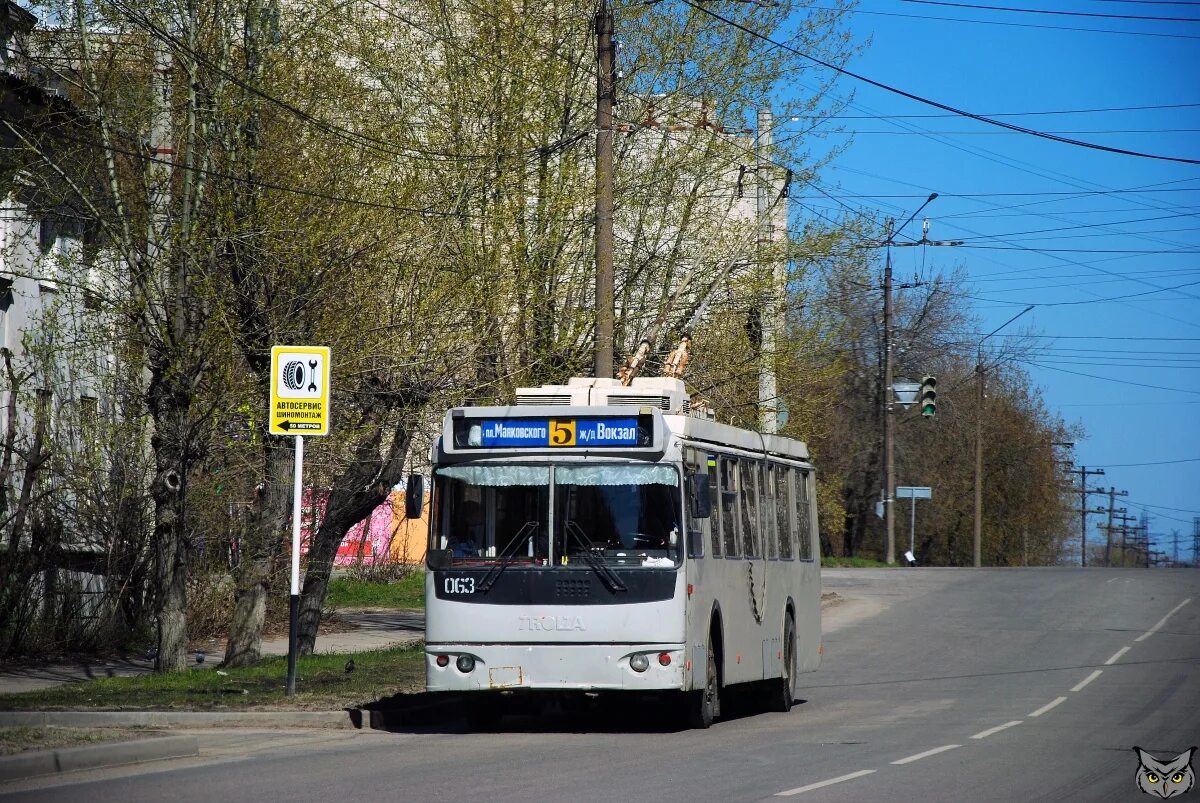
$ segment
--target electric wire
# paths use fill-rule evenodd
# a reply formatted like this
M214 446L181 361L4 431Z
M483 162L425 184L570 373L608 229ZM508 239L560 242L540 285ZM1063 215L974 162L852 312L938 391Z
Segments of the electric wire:
M803 52L784 43L777 42L769 37L730 18L704 7L693 0L680 0L685 4L755 37L766 41L823 67L908 99L987 124L1074 146L1128 156L1188 164L1200 165L1200 159L1155 154L1096 144L1050 134L963 110L873 79Z

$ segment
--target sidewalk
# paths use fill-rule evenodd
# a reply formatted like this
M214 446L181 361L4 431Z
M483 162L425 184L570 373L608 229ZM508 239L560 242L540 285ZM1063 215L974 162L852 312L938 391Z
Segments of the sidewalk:
M421 640L424 630L424 611L419 609L393 610L372 609L352 612L339 612L338 619L354 628L345 632L319 634L316 644L317 652L355 652L379 649L399 643L408 643ZM147 674L153 670L153 661L139 656L107 659L81 658L76 661L0 665L0 693L15 693L51 687L74 681ZM261 650L263 655L287 655L288 639L284 636L263 639ZM223 658L224 644L218 644L205 653L205 667L215 667Z

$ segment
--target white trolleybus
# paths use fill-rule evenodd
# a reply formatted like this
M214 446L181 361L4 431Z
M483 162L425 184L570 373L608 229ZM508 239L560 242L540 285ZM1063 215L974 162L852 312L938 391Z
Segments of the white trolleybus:
M517 406L452 408L445 416L442 434L432 450L432 501L426 585L427 689L432 692L467 692L468 717L479 726L495 720L500 700L520 692L675 692L693 727L708 727L720 713L722 690L734 684L760 683L773 710L790 710L798 673L816 670L821 656L820 583L816 525L815 475L804 442L742 429L687 414L687 393L679 379L638 379L628 388L612 380L577 379L566 385L519 390Z

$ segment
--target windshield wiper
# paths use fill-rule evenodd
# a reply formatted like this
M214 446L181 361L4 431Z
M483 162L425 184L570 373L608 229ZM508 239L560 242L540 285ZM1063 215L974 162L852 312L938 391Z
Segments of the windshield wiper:
M486 594L498 579L503 570L516 559L515 551L526 541L523 537L528 530L536 530L539 525L537 521L530 520L526 522L513 537L503 552L497 557L497 561L489 570L479 585L479 591Z
M583 549L582 555L584 562L588 564L606 584L610 591L627 591L627 587L615 573L601 561L596 558L592 551L597 547L574 521L569 519L564 522L564 530L576 540Z

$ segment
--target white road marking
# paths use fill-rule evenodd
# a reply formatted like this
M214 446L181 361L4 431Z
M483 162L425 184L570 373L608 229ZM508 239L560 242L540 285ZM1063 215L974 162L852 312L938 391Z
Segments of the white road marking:
M791 796L861 777L877 771L868 769L859 771L827 780L788 790L777 793L775 796Z
M1052 709L1068 699L1064 696L1060 696L1051 702L1045 705L1028 715L1030 717L1038 717Z
M917 761L924 758L951 750L962 746L957 744L946 745L895 761L890 763L894 765L901 765Z
M986 730L969 737L977 740L985 738L996 733L1023 723L1023 721L1019 720L1017 721L1011 721L1001 725Z
M1190 602L1192 598L1187 598L1174 608L1145 633L1135 639L1135 642L1141 642L1147 638L1162 627L1171 616Z
M1071 692L1077 692L1081 690L1102 674L1102 670L1094 670L1090 675L1070 689Z
M1107 660L1104 665L1111 665L1117 662L1131 648L1127 646L1123 647Z

